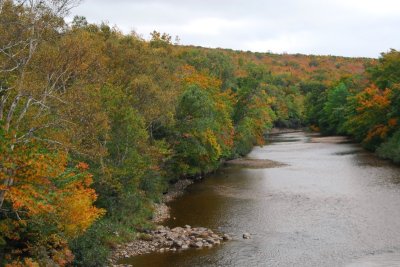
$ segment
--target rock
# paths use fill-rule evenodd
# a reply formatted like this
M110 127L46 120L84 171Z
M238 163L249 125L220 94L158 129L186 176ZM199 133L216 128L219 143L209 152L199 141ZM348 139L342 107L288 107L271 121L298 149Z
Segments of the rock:
M202 238L208 238L209 236L210 235L206 232L202 232L202 234L201 232L199 236Z
M200 242L196 242L195 245L197 248L201 248L203 246L203 242L199 241Z
M175 240L173 243L174 248L175 247L179 247L178 248L182 247L183 243L183 242L179 240Z
M243 235L243 239L250 239L251 237L250 233L244 233Z
M200 235L200 233L196 232L192 232L191 231L190 236L195 236L195 237Z
M170 251L174 252L176 251L189 249L190 247L197 248L210 248L221 243L224 240L231 240L232 238L226 234L218 234L207 228L201 227L193 227L189 225L185 225L184 227L175 227L171 229L166 226L157 226L155 230L148 231L137 234L137 239L132 242L127 243L123 245L116 245L113 254L110 258L110 263L115 264L118 260L122 258L145 254L151 252L159 252L161 253ZM242 237L246 239L250 238L250 234L246 233Z
M214 243L215 245L215 240L211 238L210 238L206 240L208 243L213 245Z
M183 228L179 227L176 227L171 230L173 232L179 232L183 231Z
M227 241L233 239L227 234L223 234L222 238L223 238L224 241Z
M201 248L203 246L203 242L199 241L193 243L191 243L191 246L197 248Z

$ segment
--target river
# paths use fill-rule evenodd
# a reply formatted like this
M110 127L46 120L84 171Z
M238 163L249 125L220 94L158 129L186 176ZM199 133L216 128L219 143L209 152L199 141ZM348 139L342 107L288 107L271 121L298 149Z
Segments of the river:
M190 250L180 252L154 253L131 258L124 261L135 266L281 266L400 266L400 168L380 159L360 147L341 138L327 138L301 132L278 135L271 139L271 143L263 147L255 147L247 157L254 159L268 159L287 164L282 167L259 169L231 166L225 167L205 179L190 186L185 195L171 203L172 219L166 223L170 226L182 226L186 224L206 227L231 234L235 239L210 249ZM251 232L251 239L246 240L241 237L244 232Z

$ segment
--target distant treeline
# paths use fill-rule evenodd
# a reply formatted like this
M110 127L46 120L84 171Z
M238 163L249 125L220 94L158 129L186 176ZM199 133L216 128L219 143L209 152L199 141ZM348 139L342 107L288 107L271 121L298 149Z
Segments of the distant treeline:
M376 150L379 156L389 159L400 164L400 52L392 50L386 53L382 53L382 57L376 62L368 67L365 73L348 77L343 77L333 84L329 86L320 83L316 83L304 89L307 91L305 104L306 110L306 115L308 123L319 129L325 134L335 134L350 135L363 144L365 148L374 151Z
M135 34L124 34L106 24L89 24L84 17L76 17L69 26L63 20L74 0L22 1L2 0L0 4L0 264L12 266L64 266L68 265L95 266L105 265L111 249L117 244L133 239L137 231L152 227L153 204L160 201L169 184L182 177L196 177L215 170L223 160L245 155L256 145L264 144L264 134L274 126L297 127L311 123L326 132L351 134L373 148L378 147L381 155L393 158L393 143L399 144L398 120L400 100L396 83L399 61L398 53L394 51L384 56L378 63L374 60L326 56L282 55L180 46L172 43L170 35L153 32L148 42Z

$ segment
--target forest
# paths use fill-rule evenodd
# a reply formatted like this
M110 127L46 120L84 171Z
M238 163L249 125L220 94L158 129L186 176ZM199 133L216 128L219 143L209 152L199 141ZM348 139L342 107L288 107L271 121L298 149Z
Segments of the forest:
M152 228L153 204L159 202L169 185L184 177L199 178L215 170L226 160L246 155L255 146L265 144L265 135L274 127L296 128L303 127L329 135L348 135L382 157L400 163L400 52L393 50L383 53L379 59L327 56L276 54L185 46L174 43L170 35L154 31L148 41L134 33L126 34L104 23L99 25L88 23L84 17L75 17L71 24L64 20L74 2L69 0L41 1L0 0L0 266L102 266L114 246L134 238L136 232Z

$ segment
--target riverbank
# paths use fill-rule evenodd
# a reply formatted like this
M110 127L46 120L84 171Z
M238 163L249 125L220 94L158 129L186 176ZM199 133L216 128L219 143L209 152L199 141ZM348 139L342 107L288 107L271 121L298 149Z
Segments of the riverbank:
M231 160L225 162L225 165L239 166L242 167L258 169L268 168L272 168L284 166L287 165L280 162L264 159L257 159L243 158L240 158Z
M167 248L169 243L162 242L154 238L156 236L156 232L152 231L148 231L147 233L138 233L136 239L131 242L123 244L117 245L116 249L112 252L112 256L110 257L109 262L111 266L127 266L125 265L119 265L117 264L120 259L144 254L156 251L158 248L162 247ZM170 209L167 203L175 199L184 193L185 189L191 184L193 183L193 180L183 179L178 181L174 184L170 186L168 192L164 194L160 203L154 203L154 214L152 222L156 224L160 224L166 220L170 218Z
M162 252L182 250L193 248L211 247L215 245L219 245L222 241L226 241L232 238L225 233L216 233L209 229L203 227L193 228L187 226L181 227L176 227L172 229L159 225L170 218L170 208L167 204L185 193L186 188L194 182L194 180L188 179L182 179L171 185L167 193L163 195L161 203L154 204L154 214L152 222L157 225L156 230L150 231L143 233L138 233L136 239L131 242L116 246L109 261L112 266L127 266L117 264L121 259L128 258L153 252ZM271 168L285 166L285 164L275 161L263 159L238 158L226 161L220 166L227 165L256 169ZM298 130L290 129L274 129L274 133L289 131L294 132Z
M273 128L266 134L270 135L274 135L290 133L302 132L305 131L305 128L294 129L292 128Z
M223 242L231 239L230 235L217 233L207 228L201 227L192 227L188 225L181 227L170 228L165 226L160 225L154 230L140 234L140 239L134 241L117 248L111 261L111 265L114 267L131 266L123 263L124 259L153 252L159 252L159 253L180 251L190 249L210 248L219 245Z
M181 227L170 228L162 225L157 225L156 229L137 234L137 238L131 242L117 246L109 260L111 266L115 267L132 266L128 264L118 264L123 259L154 252L159 252L178 251L193 248L199 249L204 248L209 248L231 239L229 235L215 232L210 229L202 227L192 227L188 225ZM162 202L154 205L155 210L154 212L153 223L160 224L170 218L170 209L167 203L184 194L186 188L193 183L193 180L183 179L172 185L162 199Z
M171 185L167 193L163 195L161 203L155 203L154 206L154 212L153 223L159 224L166 220L170 218L170 211L168 206L167 203L175 199L184 193L184 192L187 187L193 183L193 180L187 179L181 179L183 180L178 180L175 184Z
M396 244L400 243L400 234L398 230L400 224L399 169L388 162L379 159L356 143L346 142L342 138L318 139L317 134L303 133L282 134L273 140L271 145L255 148L246 158L269 159L288 165L280 168L256 169L229 166L190 186L190 194L185 194L169 204L171 208L171 215L177 218L168 226L199 225L229 234L235 239L212 249L190 249L180 253L171 252L165 253L157 252L121 261L136 266L162 267L167 266L300 266L349 266L353 263L360 263L356 266L367 266L371 258L391 260L400 251ZM251 234L251 239L244 239L240 234L246 232ZM400 261L392 261L392 266L398 266Z

